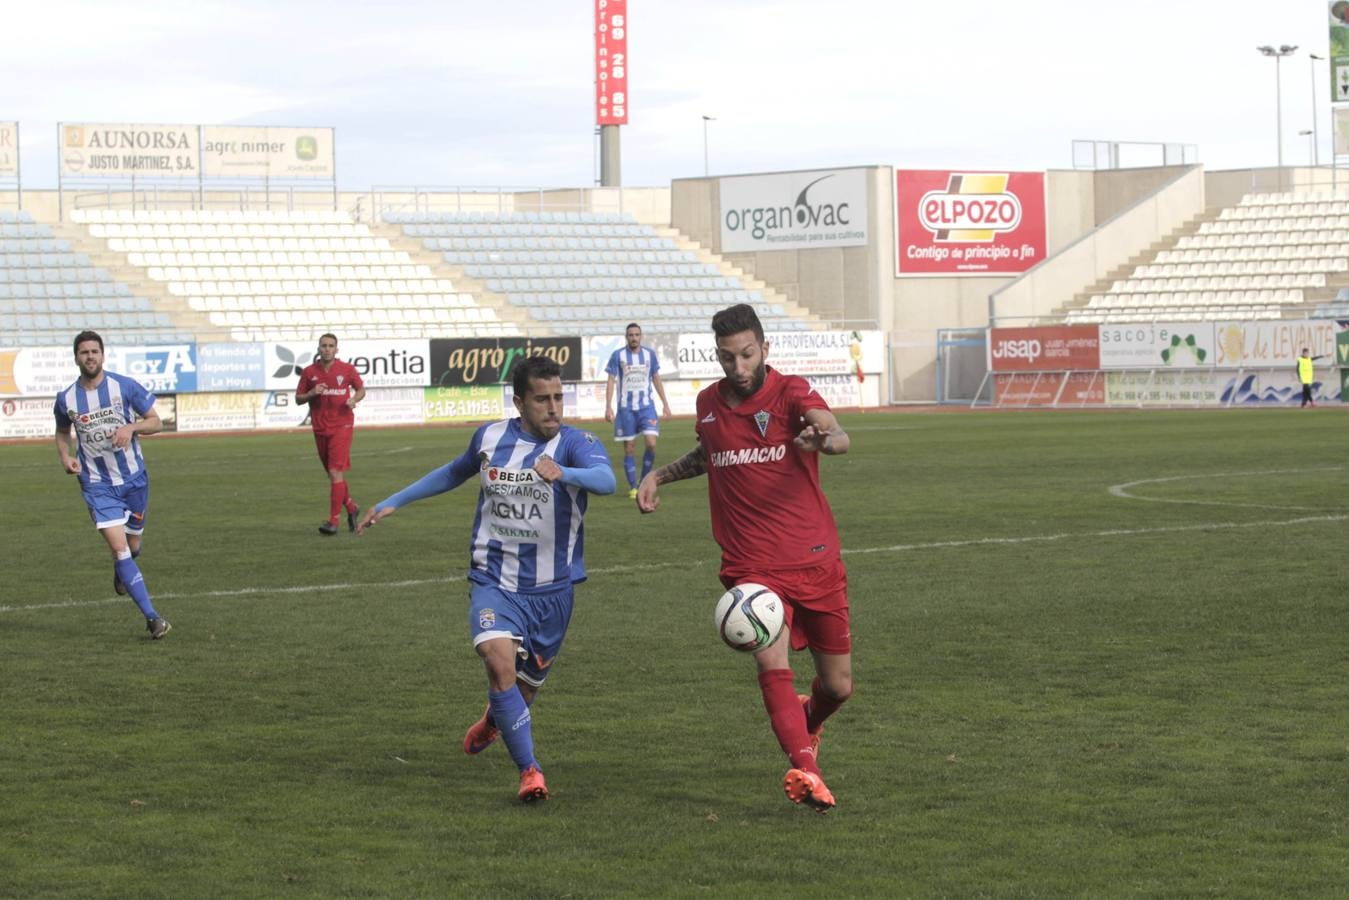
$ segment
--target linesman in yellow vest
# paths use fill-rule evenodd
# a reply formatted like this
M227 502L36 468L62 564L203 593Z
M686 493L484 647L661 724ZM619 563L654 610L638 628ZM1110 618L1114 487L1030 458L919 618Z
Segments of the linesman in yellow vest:
M1311 356L1309 348L1302 348L1301 354L1297 361L1297 370L1299 381L1302 387L1301 408L1315 407L1312 390L1313 376L1313 361L1323 356Z

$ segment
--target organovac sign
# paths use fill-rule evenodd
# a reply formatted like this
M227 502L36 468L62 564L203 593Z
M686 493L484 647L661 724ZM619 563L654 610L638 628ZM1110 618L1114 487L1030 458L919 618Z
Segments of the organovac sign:
M866 169L829 170L719 179L721 252L725 253L855 246L865 246L868 240L868 203Z

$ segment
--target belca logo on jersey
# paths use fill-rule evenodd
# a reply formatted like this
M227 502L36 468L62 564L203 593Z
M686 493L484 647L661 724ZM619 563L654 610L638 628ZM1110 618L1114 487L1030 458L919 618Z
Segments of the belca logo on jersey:
M921 224L934 235L934 240L940 242L992 242L997 234L1014 231L1021 223L1022 207L1018 196L1007 192L1009 173L951 173L945 191L929 191L920 199L918 213Z

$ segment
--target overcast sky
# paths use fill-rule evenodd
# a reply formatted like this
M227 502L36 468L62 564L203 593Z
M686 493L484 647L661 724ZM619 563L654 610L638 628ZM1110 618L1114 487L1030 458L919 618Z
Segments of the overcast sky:
M1276 155L1275 62L1256 53L1257 44L1297 44L1302 49L1282 62L1284 163L1307 163L1313 118L1310 50L1324 57L1328 48L1325 0L1139 0L1111 3L1028 0L983 3L880 0L630 0L630 124L621 129L623 184L664 187L674 178L703 175L705 114L711 173L724 174L869 164L919 168L1071 168L1073 138L1197 144L1200 159L1210 170L1275 164ZM594 0L388 2L209 0L130 3L14 0L6 5L4 50L0 57L0 120L19 120L24 187L55 187L56 124L61 121L335 126L339 186L347 191L383 186L585 186L595 181L593 56ZM1322 161L1329 157L1329 75L1320 61L1316 85Z

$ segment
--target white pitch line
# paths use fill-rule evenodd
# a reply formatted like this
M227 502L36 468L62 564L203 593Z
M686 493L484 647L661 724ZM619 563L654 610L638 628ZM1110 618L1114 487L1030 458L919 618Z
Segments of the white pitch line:
M994 537L861 548L846 548L841 551L844 556L946 549L971 546L1010 545L1106 537L1135 536L1184 532L1289 526L1349 520L1349 514L1334 514L1275 521L1202 523L1190 525L1007 537ZM154 595L159 600L217 598L265 595L303 594L368 589L384 589L464 582L463 574L439 578L415 579L389 582L347 583L268 588L246 588L189 593L167 593ZM587 570L589 575L628 574L675 567L684 568L705 566L709 560L663 562L638 565L620 565ZM94 600L74 600L22 606L0 606L0 614L4 613L93 606L128 602L124 596Z
M1259 476L1283 474L1300 474L1314 472L1341 471L1344 466L1330 466L1328 467L1282 469L1219 473L1182 475L1139 480L1110 486L1107 490L1112 495L1125 499L1176 504L1222 506L1279 510L1298 510L1307 511L1323 509L1320 507L1291 506L1173 498L1140 496L1130 493L1129 489L1141 485L1201 479Z

